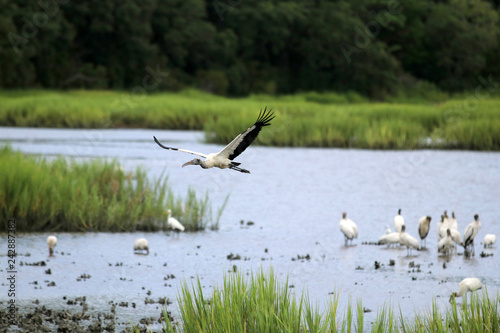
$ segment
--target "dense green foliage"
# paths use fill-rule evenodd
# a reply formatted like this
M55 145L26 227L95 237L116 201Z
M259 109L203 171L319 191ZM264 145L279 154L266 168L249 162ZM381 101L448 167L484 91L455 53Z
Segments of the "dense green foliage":
M358 94L352 92L341 95L333 93L306 93L280 96L254 95L244 98L225 98L191 90L175 93L152 94L136 100L132 98L127 108L115 110L112 106L127 94L109 91L70 91L66 92L42 91L0 91L0 126L98 128L133 127L167 129L196 129L205 131L207 141L226 144L244 129L254 122L260 109L267 105L274 110L276 116L271 125L260 134L256 144L281 146L330 147L384 149L444 148L480 150L500 150L500 99L496 97L489 98L473 94L449 98L438 93L414 100L411 104L396 97L392 103L379 103L369 102ZM429 99L438 102L429 104Z
M298 296L290 288L287 280L283 283L278 281L273 269L268 273L260 272L247 279L239 272L224 276L223 286L215 287L209 295L204 294L200 279L191 287L185 282L178 297L180 318L172 323L165 312L166 327L163 332L347 332L367 332L364 316L364 308L360 299L354 308L350 301L344 314L338 309L339 293L334 293L325 311L321 312L311 301L305 292ZM476 332L490 333L498 332L500 321L500 293L491 299L485 289L482 293L473 293L469 299L464 295L461 306L453 300L449 309L443 314L434 300L429 313L416 314L414 319L405 318L401 312L399 318L390 306L383 306L378 311L376 320L371 323L371 332L391 333L396 332Z
M177 90L184 87L196 87L209 92L239 96L255 93L293 93L303 91L355 91L381 100L401 90L412 90L421 79L446 91L475 89L483 78L500 76L499 43L500 30L498 1L486 0L409 1L363 0L356 1L264 0L133 0L83 1L51 0L32 1L18 0L0 0L0 88L55 88L132 89L137 94L155 90Z
M85 163L69 162L61 157L51 161L24 155L13 151L7 146L0 149L0 220L5 221L15 216L17 231L112 231L161 230L166 226L166 210L171 207L173 215L181 221L188 231L202 230L208 227L216 229L225 203L219 210L215 221L212 216L208 194L202 199L198 198L192 189L185 200L172 194L166 176L156 182L148 181L145 171L139 169L131 173L124 172L116 161L106 162L98 160ZM7 227L6 223L1 223L0 231L5 231Z

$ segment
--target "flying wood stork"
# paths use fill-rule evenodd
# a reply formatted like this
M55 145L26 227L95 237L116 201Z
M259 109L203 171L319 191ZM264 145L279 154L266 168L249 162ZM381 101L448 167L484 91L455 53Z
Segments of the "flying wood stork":
M139 238L141 239L137 239L134 243L134 252L138 251L142 251L145 250L147 255L148 253L149 255L149 250L148 241L144 238Z
M468 292L472 292L477 290L482 289L482 284L478 278L464 278L459 284L459 292L453 292L450 297L450 302L456 297L460 297L464 295Z
M396 233L401 231L401 226L405 224L404 219L401 214L401 208L400 210L399 208L398 213L394 218L394 223Z
M57 239L56 236L48 236L47 240L47 244L49 249L49 255L50 257L53 256L53 250L57 243Z
M346 245L347 247L349 239L351 242L351 246L353 238L357 238L358 236L358 229L355 223L351 220L346 217L346 214L347 213L343 212L341 221L340 222L340 228L345 237L345 247Z
M271 110L267 111L267 106L264 110L260 112L256 122L246 130L240 134L218 153L204 154L184 149L168 147L160 143L157 138L153 136L156 143L163 148L169 150L179 151L203 157L206 160L202 160L198 158L192 160L182 165L182 167L189 165L199 165L204 169L215 167L222 169L228 168L245 173L250 173L248 170L238 167L241 163L232 161L243 152L255 139L261 131L262 127L270 125L270 121L275 118Z

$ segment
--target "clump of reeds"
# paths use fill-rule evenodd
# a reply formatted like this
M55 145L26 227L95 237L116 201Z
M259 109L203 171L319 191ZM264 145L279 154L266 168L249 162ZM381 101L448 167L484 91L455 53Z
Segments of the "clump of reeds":
M131 94L109 91L0 91L0 126L13 126L83 128L109 128L124 127L195 130L205 130L207 142L226 144L256 121L259 110L265 107L271 108L278 114L269 127L260 134L256 144L281 146L325 147L388 149L442 148L449 149L500 150L500 117L497 111L500 106L500 100L496 95L481 99L473 93L453 98L440 94L424 84L416 100L409 95L405 95L386 103L372 102L352 92L342 94L309 92L286 96L254 95L246 98L234 99L215 96L193 90L188 90L175 93L160 93L138 97Z
M110 161L94 160L89 162L79 163L60 157L50 161L16 152L7 146L0 149L0 219L6 221L11 218L15 218L17 231L111 231L158 230L165 226L166 211L169 207L177 213L177 217L185 226L188 231L202 230L207 227L216 229L225 204L220 208L215 220L212 215L208 193L202 199L198 198L194 190L189 190L186 200L174 195L168 184L168 177L162 175L159 180L153 182L148 179L145 172L139 168L132 172L125 172L116 160ZM6 228L5 224L1 224L2 228Z
M222 286L213 288L207 295L204 291L199 278L190 286L184 281L178 299L180 317L177 321L168 317L165 310L165 323L164 332L337 332L360 332L367 331L364 321L364 308L360 299L355 308L349 300L345 313L341 313L338 308L339 294L334 292L325 311L320 311L318 307L313 305L306 292L297 295L291 291L288 280L280 284L272 268L267 274L261 271L248 278L237 272L224 275ZM417 314L411 320L399 310L399 316L395 315L394 309L386 304L378 311L375 321L371 323L371 332L479 332L492 333L500 331L500 294L491 300L486 290L470 295L470 303L465 296L460 306L452 299L451 306L443 313L435 300L428 312Z

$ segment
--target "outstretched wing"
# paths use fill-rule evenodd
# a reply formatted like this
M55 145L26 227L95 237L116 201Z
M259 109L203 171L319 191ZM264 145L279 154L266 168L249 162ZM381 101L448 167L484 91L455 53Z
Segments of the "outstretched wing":
M200 153L188 150L176 148L170 147L168 147L159 142L157 138L154 135L153 137L155 142L161 147L168 150L179 151L195 155L205 158L207 157L207 155Z
M264 111L260 111L257 121L250 127L246 130L240 134L234 139L222 150L218 154L219 156L229 158L227 159L232 160L241 154L255 139L261 131L262 127L270 125L270 121L275 118L271 110L267 111L267 106Z

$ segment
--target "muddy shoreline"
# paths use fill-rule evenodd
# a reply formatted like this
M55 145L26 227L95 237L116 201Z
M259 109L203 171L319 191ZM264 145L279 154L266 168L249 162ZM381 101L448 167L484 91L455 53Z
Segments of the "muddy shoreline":
M119 319L116 314L116 308L120 306L129 306L122 303L111 302L108 311L89 311L89 307L86 301L86 297L79 297L79 298L64 300L68 303L68 308L52 308L42 304L37 300L33 301L33 306L19 308L13 313L7 309L5 302L0 302L0 332L69 332L73 333L88 332L94 333L109 332L115 332L128 333L133 332L133 328L132 324ZM151 325L158 327L163 325L164 319L162 309L158 309L152 312L158 313L153 316L141 318L139 322L134 324L139 330L139 332L148 332Z

